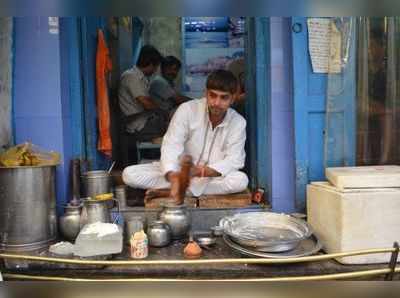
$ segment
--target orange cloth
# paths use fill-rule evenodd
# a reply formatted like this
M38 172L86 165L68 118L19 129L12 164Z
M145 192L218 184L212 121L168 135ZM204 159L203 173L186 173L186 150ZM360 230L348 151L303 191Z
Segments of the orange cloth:
M108 92L107 79L107 74L111 71L112 67L112 63L109 55L109 51L102 31L98 29L98 38L96 58L96 78L97 100L97 108L99 132L98 144L97 149L107 156L111 158L112 154L112 142L110 132L110 113Z

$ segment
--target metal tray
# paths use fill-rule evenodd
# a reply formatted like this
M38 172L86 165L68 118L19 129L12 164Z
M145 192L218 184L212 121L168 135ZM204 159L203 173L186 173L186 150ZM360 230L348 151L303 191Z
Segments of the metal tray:
M320 242L315 236L311 236L310 238L301 240L297 247L292 250L284 252L276 253L270 253L258 251L243 247L233 241L228 235L224 234L223 238L226 244L232 249L238 252L243 255L254 257L269 258L294 258L308 256L317 253L322 248L322 244Z
M289 242L275 243L271 245L254 244L254 242L251 243L254 245L248 245L249 241L247 240L243 240L232 237L229 238L237 244L245 248L262 252L267 252L274 253L283 252L295 249L299 244L301 240L298 240Z
M303 220L284 214L269 212L247 212L245 213L240 213L221 219L220 224L224 229L224 233L230 236L233 241L242 246L265 252L279 252L288 251L294 249L302 240L307 239L312 235L312 228Z

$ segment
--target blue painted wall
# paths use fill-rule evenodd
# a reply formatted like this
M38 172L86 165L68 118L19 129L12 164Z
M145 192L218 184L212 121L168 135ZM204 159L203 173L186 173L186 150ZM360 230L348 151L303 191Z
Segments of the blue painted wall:
M291 212L295 210L295 173L294 150L294 109L292 97L291 54L290 19L279 17L270 17L271 63L270 67L271 85L271 102L270 106L271 112L271 148L272 156L271 160L272 164L271 169L271 188L270 197L273 210L280 212Z
M62 75L60 48L60 35L49 33L48 17L26 17L14 19L15 32L14 82L14 96L13 100L14 106L15 139L17 143L29 141L42 147L47 150L53 150L59 152L62 158L61 163L57 168L57 202L60 206L68 200L68 185L69 162L72 152L70 123L71 115L68 100L68 90L63 87L67 81L66 77ZM62 208L58 205L58 212L62 212Z

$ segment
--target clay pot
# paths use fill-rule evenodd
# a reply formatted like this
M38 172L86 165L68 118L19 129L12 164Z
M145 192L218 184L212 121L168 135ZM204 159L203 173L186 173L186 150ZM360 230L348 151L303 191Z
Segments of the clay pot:
M202 249L200 247L195 241L191 240L184 249L184 257L188 259L196 259L200 257L202 253Z

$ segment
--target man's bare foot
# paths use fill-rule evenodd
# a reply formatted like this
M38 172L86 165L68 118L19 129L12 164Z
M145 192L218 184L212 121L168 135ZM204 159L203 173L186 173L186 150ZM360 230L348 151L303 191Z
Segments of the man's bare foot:
M153 199L162 197L167 198L170 196L170 190L168 189L148 189L145 194L144 200L147 202Z

